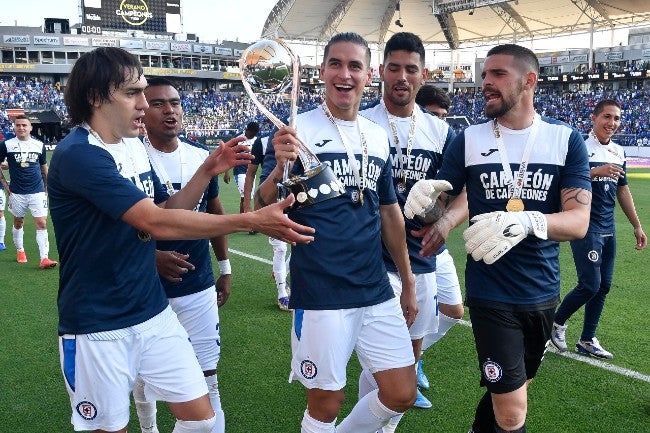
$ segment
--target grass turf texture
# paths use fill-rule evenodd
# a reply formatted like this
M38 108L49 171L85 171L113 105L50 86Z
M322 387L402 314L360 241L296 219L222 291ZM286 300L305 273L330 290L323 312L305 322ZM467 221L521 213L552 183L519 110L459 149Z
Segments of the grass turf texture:
M270 265L231 253L233 272L232 296L221 310L222 353L219 368L219 382L228 433L264 433L297 432L305 406L304 389L298 382L288 384L291 315L278 310ZM57 322L56 297L58 286L58 270L40 270L32 220L26 217L25 243L29 263L20 265L16 261L11 236L11 215L6 211L7 222L6 251L0 253L0 294L3 300L0 327L3 332L0 360L0 432L71 432L69 402L59 368L56 327ZM650 417L650 384L549 352L529 392L529 431L562 433L623 432L647 431ZM650 347L648 343L650 287L647 276L648 251L638 252L633 249L634 239L630 225L618 208L618 253L613 286L607 301L598 332L601 343L616 356L610 364L650 375ZM433 388L424 392L434 404L431 410L412 409L406 414L398 430L405 433L436 432L466 432L471 424L474 408L483 391L478 385L478 372L470 327L457 326L425 354L425 368ZM646 229L650 232L650 170L632 169L630 181L638 212ZM230 248L270 260L273 253L265 235L239 233L229 236ZM576 280L569 244L563 243L561 259L563 295L572 288ZM340 419L348 413L356 400L359 366L354 356L349 365L347 396ZM462 284L465 256L461 239L461 229L451 235L449 248L455 258ZM222 199L228 212L238 212L239 197L234 184L221 184ZM567 337L571 349L579 336L583 316L580 310L570 319ZM160 432L172 432L174 420L164 404L158 403ZM139 426L133 412L129 432L139 432ZM51 259L58 260L54 237L51 233Z

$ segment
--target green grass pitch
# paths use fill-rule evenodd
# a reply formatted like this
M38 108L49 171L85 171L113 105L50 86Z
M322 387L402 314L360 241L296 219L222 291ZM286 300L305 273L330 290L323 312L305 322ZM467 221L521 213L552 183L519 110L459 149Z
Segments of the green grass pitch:
M616 372L553 353L548 353L529 392L528 429L532 432L572 433L622 433L650 431L650 317L647 313L650 302L650 284L648 280L649 251L635 252L632 228L618 209L618 255L613 287L608 298L598 333L599 339L616 357L606 365L621 370ZM290 352L289 330L292 315L279 311L275 303L275 290L269 263L231 253L233 288L229 301L221 310L222 350L219 368L219 381L228 433L274 433L297 432L305 406L304 391L299 383L288 383ZM27 217L25 241L29 264L17 264L11 238L11 215L7 212L7 250L0 253L0 294L2 298L0 325L2 332L0 360L0 432L71 432L69 403L58 363L56 298L58 287L58 269L43 271L38 268L38 256L32 221ZM432 383L432 389L424 392L434 404L431 410L410 409L397 430L406 433L465 433L470 426L475 405L483 391L478 385L478 373L470 327L459 325L425 354L425 369ZM649 170L632 169L630 182L638 211L646 230L650 232L650 177L636 176ZM229 236L231 249L269 260L273 254L265 236L242 233ZM348 395L340 416L346 416L356 400L359 363L353 358L349 365ZM576 280L568 244L562 244L562 294L571 289ZM460 238L462 230L456 230L448 241L462 281L465 255ZM234 184L221 184L222 198L228 212L238 212L239 197ZM164 404L158 403L160 432L172 432L174 420ZM580 312L569 321L568 338L572 344L579 337L582 317ZM55 240L51 233L51 258L57 259ZM134 415L128 431L139 432L139 426ZM638 372L639 378L624 376L625 371Z

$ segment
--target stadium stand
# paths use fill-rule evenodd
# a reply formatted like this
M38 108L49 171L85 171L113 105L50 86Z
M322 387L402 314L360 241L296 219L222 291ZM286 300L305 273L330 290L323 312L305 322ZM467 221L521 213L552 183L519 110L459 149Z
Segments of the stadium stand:
M624 145L648 145L650 134L650 91L624 89L615 91L595 90L584 92L570 92L543 88L538 91L535 103L540 113L565 121L585 134L589 132L590 124L589 116L596 102L605 98L614 98L621 102L623 109L622 127L618 135L618 142ZM222 92L211 89L202 91L186 90L180 92L185 116L185 131L188 136L203 141L202 137L220 135L218 131L230 131L226 135L234 135L242 131L249 121L259 121L263 133L269 132L273 127L272 123L261 114L246 94L241 92ZM8 109L20 108L26 110L54 110L65 123L67 113L63 100L63 93L58 84L39 80L0 79L0 125L3 135L11 134L12 128ZM475 93L471 91L459 91L453 94L450 116L465 116L472 123L479 122L483 115L484 101L480 90ZM282 96L265 95L260 98L279 118L288 118L290 105ZM303 109L309 109L322 102L322 90L317 88L303 88L301 92L299 106ZM377 97L376 89L369 88L364 97L364 104L374 101Z

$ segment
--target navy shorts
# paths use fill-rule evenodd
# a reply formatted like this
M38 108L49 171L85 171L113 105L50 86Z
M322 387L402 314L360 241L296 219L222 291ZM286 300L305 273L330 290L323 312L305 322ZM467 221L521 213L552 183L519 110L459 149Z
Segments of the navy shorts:
M519 389L527 380L534 377L542 361L551 333L555 307L532 311L510 311L476 306L469 308L481 375L481 386L486 386L491 393L501 394Z

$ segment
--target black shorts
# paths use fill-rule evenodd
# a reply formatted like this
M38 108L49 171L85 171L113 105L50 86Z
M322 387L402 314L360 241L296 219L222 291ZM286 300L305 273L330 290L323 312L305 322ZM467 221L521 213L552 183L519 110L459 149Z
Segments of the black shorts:
M534 311L510 311L481 307L470 307L469 310L481 374L481 386L486 386L490 392L500 394L510 392L520 388L527 380L534 377L542 361L551 333L555 308L550 308Z

